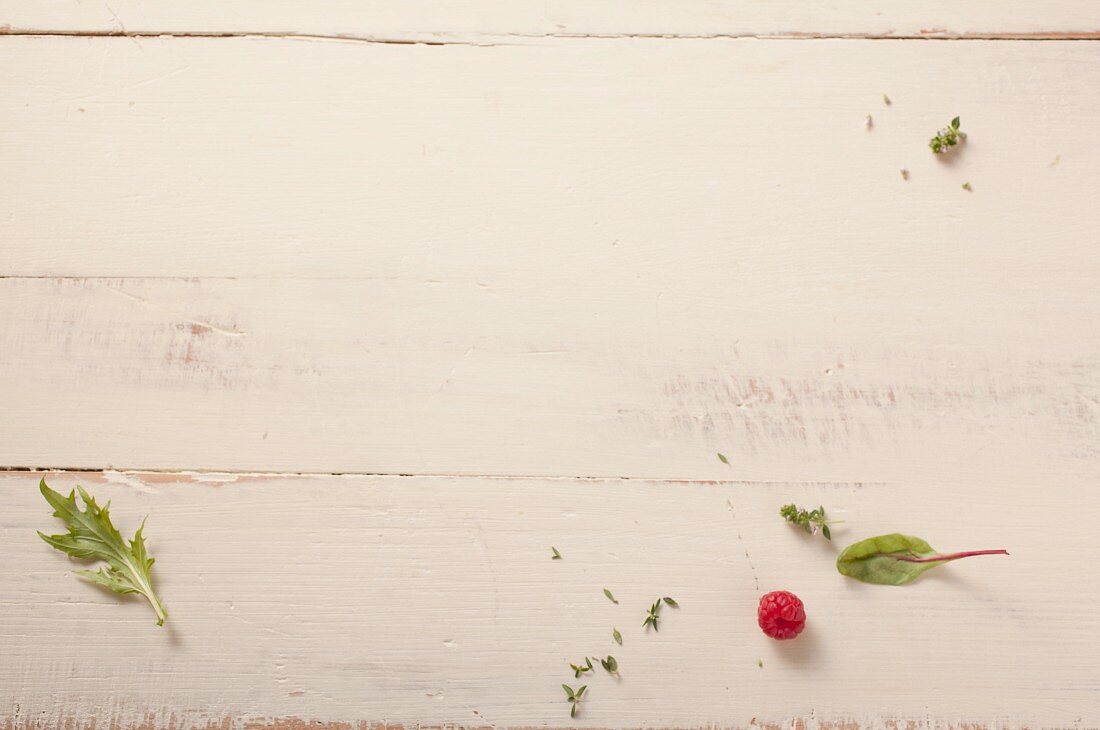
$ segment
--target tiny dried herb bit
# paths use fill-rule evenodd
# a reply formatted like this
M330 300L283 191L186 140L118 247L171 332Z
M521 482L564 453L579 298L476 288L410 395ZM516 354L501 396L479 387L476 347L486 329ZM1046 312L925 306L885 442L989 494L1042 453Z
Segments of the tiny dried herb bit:
M556 548L552 546L552 560L561 560L562 558L561 554Z
M141 594L150 602L157 618L157 625L162 626L167 617L167 612L154 591L151 574L154 559L148 556L143 536L144 520L128 546L110 520L110 501L102 507L81 487L76 487L86 509L81 510L77 503L75 490L67 497L49 488L43 478L40 483L40 491L54 511L54 516L63 519L69 530L67 534L48 535L38 532L39 536L50 545L74 558L104 561L108 566L97 571L79 570L74 572L87 580L121 594Z
M661 599L657 599L653 604L649 610L646 618L643 624L643 629L651 625L652 625L655 631L659 630L658 626L659 614L661 606Z
M577 705L581 700L588 686L581 686L575 691L568 685L562 683L562 687L566 693L567 699L571 704L570 717L576 717Z
M612 602L617 605L619 602L613 595L609 589L604 588L603 591L604 595Z
M864 119L863 123L866 129L870 130L873 126L873 119L871 115L867 115Z
M609 654L606 659L600 659L601 664L606 671L615 675L618 671L618 664L616 659Z
M957 559L980 555L1009 555L1005 549L985 550L939 554L925 541L915 537L895 533L862 540L847 547L837 557L837 569L841 574L868 583L888 585L904 585L917 579L927 570Z
M623 643L621 634L617 628L613 628L613 632L612 635L615 642L622 646Z
M900 170L900 174L903 180L908 180L909 178L909 171L907 168L903 168Z
M947 151L950 147L954 147L961 141L965 140L966 134L959 131L960 121L960 117L955 117L948 126L942 129L930 140L929 145L933 152L937 154L941 154Z
M763 668L763 664L762 659L758 659L758 666L759 668Z
M972 188L970 183L969 182L965 182L961 185L962 189L963 189L969 192L972 192Z
M666 596L661 600L665 601L663 602L673 608L679 608L678 602L671 598Z
M882 98L885 105L890 106L888 105L892 105L892 100L887 96L889 95L883 94Z
M835 523L827 520L823 506L810 511L792 504L787 504L781 508L780 515L793 525L801 526L808 534L816 534L819 530L827 539L832 540L829 525Z
M724 464L729 465L729 461L727 457L723 454L719 452L717 454L718 459Z

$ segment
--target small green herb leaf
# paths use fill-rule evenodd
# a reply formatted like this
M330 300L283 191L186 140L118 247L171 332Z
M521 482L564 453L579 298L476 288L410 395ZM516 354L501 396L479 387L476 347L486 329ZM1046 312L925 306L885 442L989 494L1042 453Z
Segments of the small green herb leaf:
M758 666L759 668L763 668L763 664L762 659L758 659Z
M562 687L571 701L575 696L574 690L568 685L562 683Z
M891 99L885 94L883 94L882 98L885 105L891 105L892 103Z
M957 559L979 555L1008 554L1006 550L987 550L939 554L925 541L915 537L895 533L866 539L853 544L844 549L837 558L837 569L841 574L868 583L888 585L904 585L917 579L927 570Z
M958 130L960 126L960 118L961 117L957 116L951 120L951 129Z
M610 590L604 587L603 591L604 595L612 602L616 604L620 603L615 598Z
M573 718L576 716L577 707L577 703L575 701L571 706L570 713L570 717Z
M612 674L617 673L618 669L618 664L616 659L609 654L606 659L601 659L601 664L605 670Z
M621 647L623 643L621 634L617 628L613 628L613 638Z
M584 694L588 686L584 685L579 688L576 693L576 698L580 699Z
M969 192L972 192L972 188L970 183L969 182L965 182L961 185L962 189L963 189Z
M718 459L724 464L729 465L729 461L727 457L723 454L719 452L717 454Z
M68 528L68 534L47 535L38 533L43 540L56 549L78 559L103 561L108 565L97 571L86 570L74 571L81 577L121 594L141 594L150 602L157 618L157 625L163 625L168 613L154 591L151 574L154 559L148 556L143 535L144 521L127 545L111 521L109 513L110 502L101 507L81 486L76 487L86 509L81 510L77 503L75 490L67 497L49 488L43 478L40 483L40 492L54 510L54 516L62 519Z
M671 607L675 608L679 608L678 603L673 599L669 597L664 597L662 600Z
M556 548L552 546L552 560L561 560L562 558L561 554Z

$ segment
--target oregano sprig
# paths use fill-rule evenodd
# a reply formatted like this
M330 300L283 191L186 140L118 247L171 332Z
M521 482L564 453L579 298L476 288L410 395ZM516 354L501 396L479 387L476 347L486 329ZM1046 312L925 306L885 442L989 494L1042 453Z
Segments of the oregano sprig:
M825 510L820 505L817 509L809 510L798 507L794 504L787 504L781 508L780 515L793 525L800 526L809 534L816 534L819 530L827 540L831 540L830 524L835 524L839 521L830 521L826 519Z
M960 124L960 118L957 116L953 118L948 126L942 129L930 140L929 145L932 151L936 154L943 154L950 148L955 146L961 141L965 140L966 135L959 130Z

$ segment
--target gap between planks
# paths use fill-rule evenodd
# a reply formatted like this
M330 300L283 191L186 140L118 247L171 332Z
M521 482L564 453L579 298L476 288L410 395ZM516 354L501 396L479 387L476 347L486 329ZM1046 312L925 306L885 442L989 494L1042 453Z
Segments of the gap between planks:
M885 484L884 482L835 480L791 480L667 478L646 476L609 476L513 474L424 473L368 472L345 471L337 472L231 470L220 469L192 470L142 468L35 466L37 467L0 466L0 478L6 475L40 475L44 477L54 474L93 475L121 475L128 476L155 475L162 478L176 477L198 481L217 481L221 475L228 481L243 478L355 478L366 477L389 478L460 479L516 481L544 480L549 481L626 482L657 482L677 484L768 486L796 483L804 485L838 485L862 487Z
M935 28L907 34L873 33L827 33L805 32L684 34L668 33L535 33L469 34L463 37L429 33L427 38L411 35L404 37L383 37L364 34L333 35L262 31L215 32L211 31L80 31L33 29L17 29L0 27L0 36L29 37L229 39L271 39L354 43L437 46L455 45L481 47L521 45L527 41L550 40L777 40L934 41L1100 41L1100 30L1083 31L1003 33L995 32L959 32Z

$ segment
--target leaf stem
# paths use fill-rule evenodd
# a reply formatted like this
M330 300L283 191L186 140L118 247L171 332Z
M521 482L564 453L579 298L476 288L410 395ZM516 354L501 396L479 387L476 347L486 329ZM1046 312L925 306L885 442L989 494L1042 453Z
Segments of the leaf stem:
M919 563L940 562L946 562L973 556L986 555L1009 555L1008 551L1003 549L998 549L994 550L984 550L960 552L943 555L937 555L922 557L901 554L893 555L896 559L907 562Z

